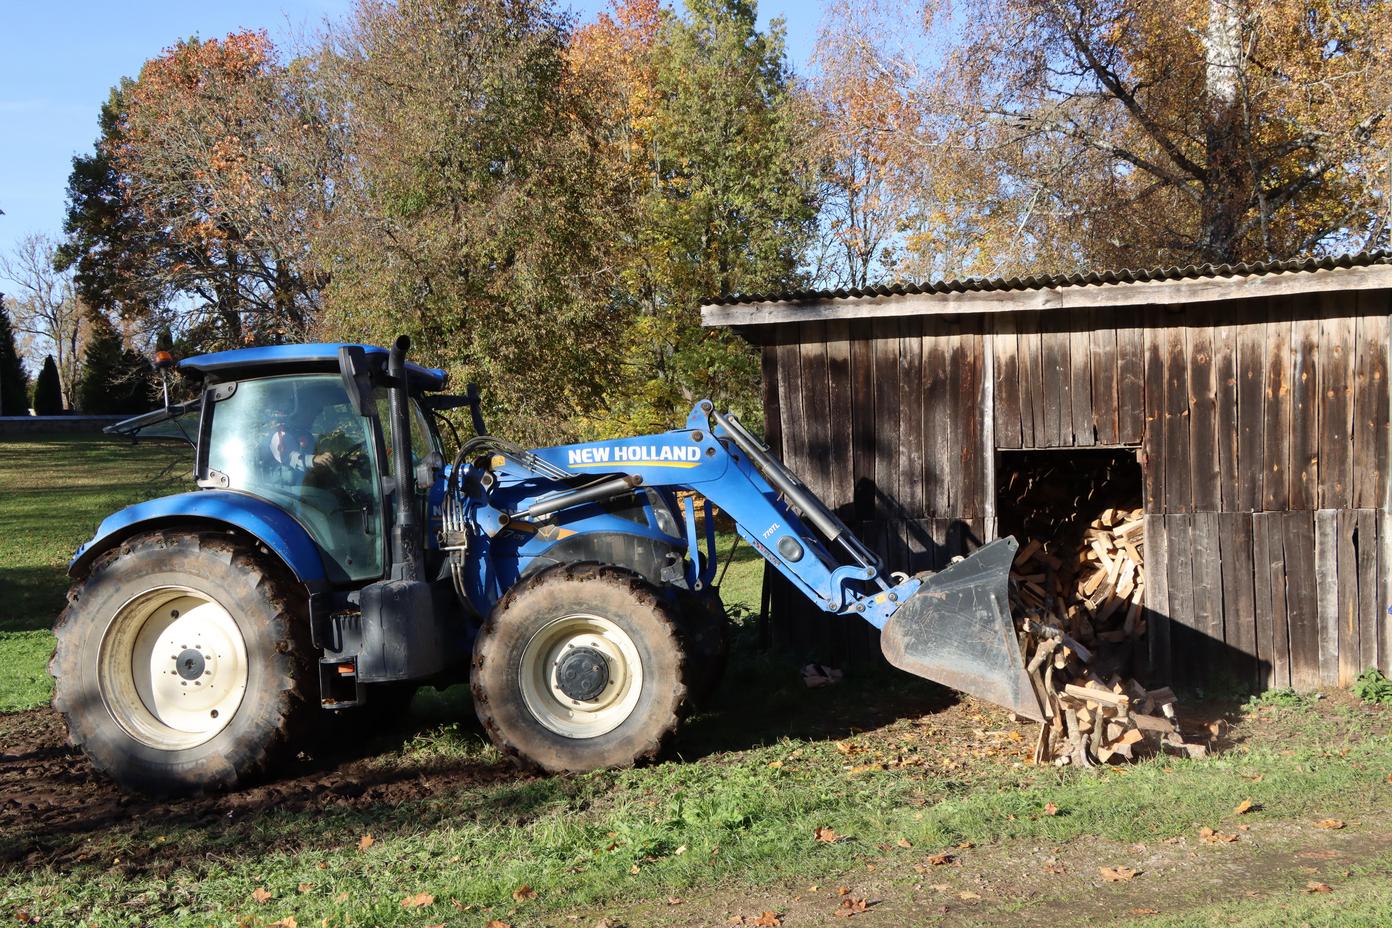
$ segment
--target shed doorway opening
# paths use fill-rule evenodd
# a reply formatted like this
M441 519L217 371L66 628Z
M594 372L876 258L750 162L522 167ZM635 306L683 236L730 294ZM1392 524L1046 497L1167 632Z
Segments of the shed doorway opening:
M1132 676L1144 651L1141 642L1147 628L1144 610L1145 562L1142 471L1134 448L1053 449L999 452L997 467L997 515L999 535L1014 535L1020 546L1012 571L1012 607L1018 621L1027 618L1062 630L1094 652L1093 670Z

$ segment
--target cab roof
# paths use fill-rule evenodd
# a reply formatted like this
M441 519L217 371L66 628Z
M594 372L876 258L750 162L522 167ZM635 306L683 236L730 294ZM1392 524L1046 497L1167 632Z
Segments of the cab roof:
M236 349L192 357L179 361L179 368L215 381L229 381L253 377L304 372L333 372L338 370L339 349L355 343L311 343ZM444 388L449 377L446 371L407 362L408 376L412 387L435 392ZM386 348L368 345L356 345L362 348L370 365L385 370L389 353Z

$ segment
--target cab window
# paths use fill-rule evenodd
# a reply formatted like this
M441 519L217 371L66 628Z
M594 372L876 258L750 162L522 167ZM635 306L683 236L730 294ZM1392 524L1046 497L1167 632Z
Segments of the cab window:
M316 374L241 381L232 394L213 405L206 467L223 475L229 488L250 493L281 507L303 525L322 551L327 572L337 582L373 579L382 575L384 550L378 461L368 419L354 414L338 374Z

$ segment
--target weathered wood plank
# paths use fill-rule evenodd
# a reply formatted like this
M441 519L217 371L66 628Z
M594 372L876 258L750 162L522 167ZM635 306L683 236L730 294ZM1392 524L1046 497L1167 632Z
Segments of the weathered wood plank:
M1353 419L1352 450L1353 508L1374 509L1384 505L1388 475L1388 322L1386 300L1374 301L1374 293L1359 297L1356 330L1357 353L1353 389Z
M899 412L900 446L894 456L899 468L898 486L899 498L908 519L924 518L927 506L927 495L924 478L925 455L923 430L926 392L923 377L923 319L909 317L899 320Z
M1041 447L1048 446L1045 435L1042 374L1043 356L1039 314L1025 314L1017 318L1017 357L1020 375L1022 422L1022 446L1027 447Z
M1167 337L1158 324L1164 317L1162 308L1152 306L1145 314L1148 325L1144 331L1144 430L1142 434L1142 457L1144 489L1144 505L1147 513L1161 513L1167 511L1164 474L1166 439L1166 421L1165 416Z
M804 433L802 457L795 470L814 492L825 501L831 494L831 458L830 427L827 417L829 380L826 350L826 322L805 323L798 332L802 415L794 425Z
M1305 691L1317 689L1320 684L1320 672L1318 594L1316 575L1314 518L1309 510L1282 512L1288 630L1290 651L1291 687Z
M925 393L923 422L924 434L924 480L926 485L925 502L926 513L931 516L945 515L951 511L951 491L950 456L956 452L956 437L952 433L948 412L951 402L948 391L949 358L947 337L943 333L943 323L934 319L925 329L922 346Z
M1356 554L1356 577L1358 602L1359 656L1359 672L1371 666L1378 666L1378 628L1386 607L1380 595L1378 579L1379 547L1378 511L1363 509L1350 511L1353 535L1352 539Z
M1224 306L1219 309L1219 317L1213 331L1213 367L1217 449L1217 461L1220 507L1223 511L1234 512L1243 510L1239 500L1239 475L1237 461L1238 431L1238 407L1237 326L1232 319L1238 308Z
M1237 478L1235 504L1236 511L1252 511L1261 509L1264 502L1265 445L1264 438L1265 411L1266 339L1265 304L1243 306L1237 331Z
M1291 405L1290 372L1292 363L1290 350L1291 324L1288 313L1279 305L1269 303L1265 347L1263 490L1262 508L1269 511L1281 511L1287 509L1290 498L1289 479L1290 463Z
M1329 509L1322 509L1314 511L1314 548L1316 600L1317 661L1319 681L1322 685L1334 686L1339 683L1340 662L1339 569L1338 511Z
M1319 488L1319 439L1321 403L1319 341L1320 320L1311 317L1310 306L1298 307L1292 330L1292 356L1291 379L1292 402L1289 509L1310 510L1318 508Z
M1195 511L1190 517L1192 561L1192 627L1200 638L1201 646L1196 652L1198 664L1190 678L1197 683L1203 683L1210 679L1214 669L1227 663L1223 624L1223 580L1220 563L1221 547L1217 512L1212 510Z
M1331 509L1351 509L1353 479L1351 470L1353 431L1353 401L1356 318L1341 313L1348 296L1326 295L1321 297L1322 315L1320 322L1320 368L1321 402L1318 442L1319 468L1319 507Z
M959 325L956 321L945 323L943 340L947 357L947 371L946 402L941 414L951 438L944 449L944 472L948 490L947 505L942 515L949 516L957 514L960 508L963 482L962 468L963 464L961 431L963 415L960 405L966 373L964 369L964 355Z
M1168 513L1182 513L1191 511L1193 507L1190 464L1191 457L1190 436L1189 381L1187 329L1182 317L1175 317L1165 333L1167 341L1167 353L1165 365L1165 387L1164 504Z
M779 404L784 463L796 472L801 468L806 459L806 431L802 426L802 415L801 363L798 327L789 327L779 333L777 356Z
M1255 512L1253 516L1254 613L1259 665L1259 686L1264 689L1279 689L1289 686L1288 643L1285 639L1284 572L1279 513Z
M964 320L959 338L961 381L957 404L954 413L960 438L959 494L955 514L966 520L976 520L984 509L981 496L984 483L984 457L992 452L982 447L981 413L983 400L984 344L982 333L982 319L972 318Z
M1187 513L1166 513L1165 518L1167 546L1167 575L1173 674L1178 681L1192 682L1203 659L1200 652L1193 646L1198 639L1196 625L1193 566L1194 552L1194 517Z
M766 343L760 347L761 363L761 394L764 422L764 431L765 441L781 460L786 460L786 454L783 448L778 370L778 350L776 344Z
M1190 325L1186 327L1188 358L1188 387L1191 494L1193 511L1217 511L1221 506L1215 384L1213 334L1210 315L1206 307L1191 308Z
M1220 562L1223 591L1223 622L1224 640L1228 647L1231 670L1239 682L1246 686L1260 686L1255 606L1252 514L1244 512L1225 512L1217 514L1220 543Z
M1091 314L1073 318L1068 334L1069 340L1070 392L1072 403L1072 444L1076 446L1090 446L1097 443L1097 427L1095 421L1092 395L1091 344L1089 329L1093 321Z
M1376 574L1377 604L1377 658L1376 665L1382 673L1392 675L1392 613L1387 606L1392 600L1392 513L1385 507L1377 512L1377 544L1378 564Z
M875 376L875 452L874 475L876 486L876 517L886 522L902 517L904 511L900 499L898 458L903 438L900 423L900 365L898 319L875 320L873 325Z
M1336 513L1336 528L1338 653L1337 684L1342 687L1349 686L1362 669L1359 589L1358 514L1351 510L1341 510Z
M1091 380L1091 402L1095 434L1097 443L1106 445L1119 443L1118 416L1118 393L1119 367L1118 332L1102 314L1094 313L1090 320L1089 345Z
M1146 427L1146 357L1143 330L1134 322L1120 324L1116 330L1117 408L1117 441L1126 444L1140 443Z
M1172 681L1170 637L1169 573L1168 542L1164 515L1148 510L1145 515L1145 554L1147 578L1144 594L1144 604L1146 611L1149 677L1150 683L1163 685Z
M1044 427L1044 441L1039 442L1040 446L1065 447L1072 444L1072 428L1071 375L1069 368L1069 347L1068 334L1058 317L1050 317L1042 328L1042 376Z
M850 358L849 324L844 320L834 320L827 323L827 367L829 386L827 414L831 447L831 471L828 503L844 521L855 521L852 509L854 483L852 394L854 381Z
M875 382L874 342L868 331L851 328L852 338L850 342L851 380L853 495L854 523L863 523L874 518L875 510Z
M1021 407L1019 362L1015 319L1011 317L997 320L991 342L993 352L994 382L993 386L995 447L1012 449L1021 447Z

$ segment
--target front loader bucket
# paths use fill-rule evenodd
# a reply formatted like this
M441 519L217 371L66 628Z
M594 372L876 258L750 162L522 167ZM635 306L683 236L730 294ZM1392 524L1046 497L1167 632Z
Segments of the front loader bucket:
M985 546L968 557L929 577L915 594L891 615L881 635L882 649L888 661L896 667L997 704L1036 721L1044 720L1037 697L1027 674L1009 609L1008 594L1009 570L1018 545L1013 538L1003 538Z

